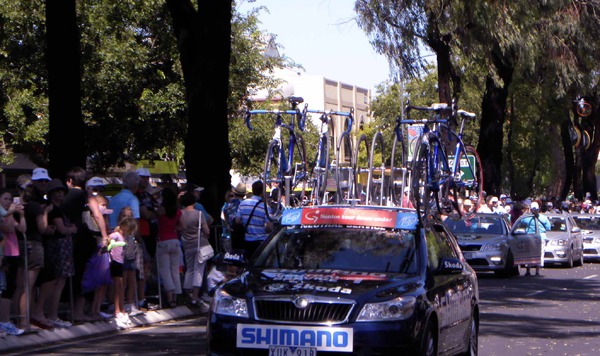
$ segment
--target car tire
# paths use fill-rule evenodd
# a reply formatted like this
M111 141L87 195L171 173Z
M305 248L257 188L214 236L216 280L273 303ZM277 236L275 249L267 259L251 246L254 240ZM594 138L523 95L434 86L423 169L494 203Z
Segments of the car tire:
M514 264L514 258L512 252L509 250L507 254L506 261L504 269L493 272L495 276L498 277L504 278L508 278L519 275L518 267L519 266Z
M581 250L580 256L578 260L574 262L574 265L579 267L584 265L584 258L583 253Z
M468 347L466 351L461 355L466 356L478 356L478 321L476 318L475 312L474 311L470 321L468 343Z
M426 325L424 329L420 344L419 349L418 355L423 356L433 356L438 354L437 339L437 334L433 324L431 320L429 320Z
M571 248L569 252L569 257L567 262L565 262L564 266L567 268L572 268L574 267L573 254L573 249Z

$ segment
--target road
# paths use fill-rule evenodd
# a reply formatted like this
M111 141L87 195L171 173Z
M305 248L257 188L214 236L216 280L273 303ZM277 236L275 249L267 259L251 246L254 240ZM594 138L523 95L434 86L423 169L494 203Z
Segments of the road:
M530 277L497 278L490 274L479 274L481 314L479 354L483 356L515 356L542 355L546 356L573 355L585 356L600 355L600 268L600 264L587 264L571 269L549 267L544 269L542 278ZM23 354L101 354L120 355L133 354L156 355L174 354L189 355L203 355L206 346L205 331L205 318L201 317L134 329L99 337L30 350Z

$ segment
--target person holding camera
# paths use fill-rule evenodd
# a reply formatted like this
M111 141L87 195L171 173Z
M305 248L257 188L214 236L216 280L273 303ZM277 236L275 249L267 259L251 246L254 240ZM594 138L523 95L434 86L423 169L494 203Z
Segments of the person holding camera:
M546 231L551 230L551 225L550 221L544 214L540 213L539 203L535 202L531 202L530 209L531 216L528 224L527 225L526 234L533 234L538 232L542 241L541 242L541 260L540 264L536 264L535 266L536 272L534 276L541 277L540 268L544 266L544 249L547 238L546 237ZM526 271L525 276L531 276L530 270L532 265L526 265Z

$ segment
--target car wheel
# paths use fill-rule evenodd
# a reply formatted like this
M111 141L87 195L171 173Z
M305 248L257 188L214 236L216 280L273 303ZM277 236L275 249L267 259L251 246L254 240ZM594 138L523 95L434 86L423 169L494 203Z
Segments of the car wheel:
M468 347L466 351L463 355L466 356L477 356L478 354L478 324L477 320L474 315L473 315L470 322L470 328L468 342Z
M506 261L505 266L503 270L499 270L494 272L495 276L499 277L508 278L519 275L518 268L519 267L514 265L514 258L512 252L509 250L506 257Z
M425 356L432 356L437 355L437 334L435 330L434 331L434 326L430 320L427 324L424 330L420 345L420 349L419 350L418 355Z
M577 266L582 266L584 265L584 261L583 252L581 252L580 255L579 259L574 263L576 267Z
M568 261L563 265L568 268L572 268L574 267L573 254L573 250L572 247L569 253L569 256Z

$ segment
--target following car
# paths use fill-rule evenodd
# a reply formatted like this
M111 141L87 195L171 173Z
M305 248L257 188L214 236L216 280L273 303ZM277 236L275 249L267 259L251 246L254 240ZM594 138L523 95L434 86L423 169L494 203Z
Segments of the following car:
M590 261L595 262L600 261L600 215L595 214L573 213L572 216L576 223L581 229L583 240L583 253L584 261Z
M476 273L465 261L453 235L441 221L433 218L420 225L416 212L398 208L365 206L357 207L327 205L284 210L280 229L271 235L254 254L239 277L220 285L214 294L207 321L208 355L390 355L394 354L429 355L477 354L479 322L479 293Z
M580 228L576 223L570 214L550 213L546 214L552 225L552 230L546 232L548 240L545 246L544 263L559 264L569 268L576 266L582 266L584 262L583 245L583 236Z
M478 272L494 272L495 276L509 277L514 275L518 275L518 265L515 265L513 253L508 242L509 238L510 225L505 215L492 213L476 213L475 216L469 219L458 219L447 218L444 222L456 237L464 257L474 270Z

